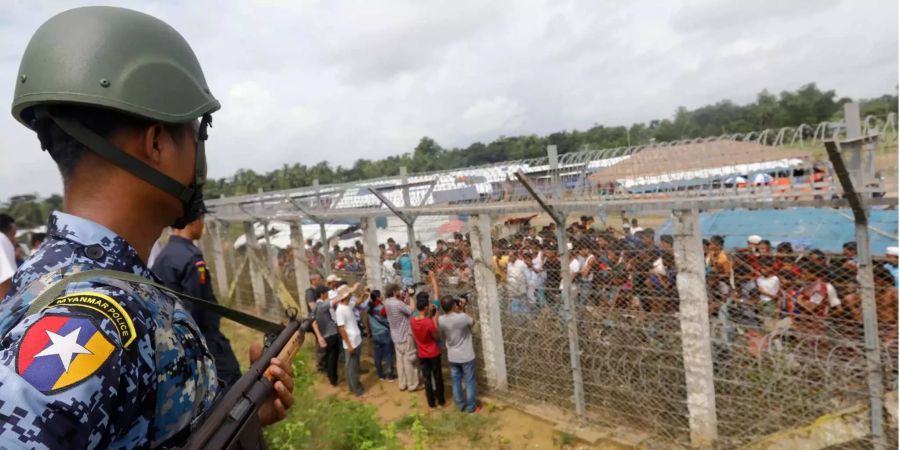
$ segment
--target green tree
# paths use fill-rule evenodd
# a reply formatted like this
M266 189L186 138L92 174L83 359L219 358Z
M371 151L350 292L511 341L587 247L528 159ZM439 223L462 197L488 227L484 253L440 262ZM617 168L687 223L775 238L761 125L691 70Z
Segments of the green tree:
M559 155L588 148L597 149L727 134L805 124L814 125L824 121L841 120L841 105L851 99L838 97L833 90L822 91L813 82L793 91L783 91L777 96L766 90L760 91L754 102L742 106L726 99L691 110L683 106L678 108L672 117L643 123L612 127L596 124L584 131L566 130L551 133L547 136L529 135L510 137L500 136L490 143L475 142L464 148L444 148L429 136L422 137L412 151L376 160L358 159L349 167L333 167L323 160L311 166L297 163L289 164L261 175L249 169L240 169L230 177L208 180L204 196L211 198L255 193L261 190L279 190L310 186L315 178L326 184L397 175L400 167L407 167L412 173L470 167L507 161L545 156L547 144L556 145ZM42 199L34 195L12 197L2 210L13 215L23 228L43 224L50 211L62 209L62 199L58 194ZM860 100L862 115L886 115L899 109L897 92L876 98Z

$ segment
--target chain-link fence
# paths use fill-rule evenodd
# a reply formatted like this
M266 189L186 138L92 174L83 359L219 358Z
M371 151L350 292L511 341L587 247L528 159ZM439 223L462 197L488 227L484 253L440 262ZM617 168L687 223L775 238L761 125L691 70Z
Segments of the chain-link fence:
M821 417L866 403L868 399L863 315L857 271L858 264L854 241L845 242L843 252L826 251L816 248L797 248L789 241L771 243L767 238L727 252L720 243L731 236L710 236L708 247L711 271L709 278L711 326L715 359L715 383L720 436L739 443L784 428L801 427ZM875 296L879 326L878 335L885 369L884 386L896 390L896 282L882 257L874 260ZM852 224L839 217L840 223L824 224L852 229ZM897 447L895 427L892 431L892 446ZM862 433L856 439L865 440L868 433Z
M864 135L858 138L847 125L818 125L631 148L572 153L491 166L210 201L214 213L203 245L216 277L219 298L239 308L276 318L286 306L302 307L307 289L332 274L380 290L388 282L416 285L435 275L441 295L465 296L478 325L474 336L479 384L492 395L569 416L572 424L602 427L645 447L869 448L897 445L897 233L896 134L893 117L863 120ZM840 159L830 158L823 141L838 140Z

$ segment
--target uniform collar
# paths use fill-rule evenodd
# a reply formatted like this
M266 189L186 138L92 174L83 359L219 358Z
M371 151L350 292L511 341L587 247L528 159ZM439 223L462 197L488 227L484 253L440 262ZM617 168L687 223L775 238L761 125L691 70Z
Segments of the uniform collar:
M89 245L106 241L112 241L116 239L121 239L116 233L97 223L80 217L61 212L56 211L51 214L48 226L47 233L51 235L83 245Z
M48 235L77 244L84 247L84 256L92 260L98 266L109 269L135 273L149 278L153 276L136 251L128 242L111 230L93 221L61 212L53 212L50 217L47 231ZM96 251L98 247L101 251Z
M176 242L193 246L193 241L190 240L173 234L169 237L170 242Z

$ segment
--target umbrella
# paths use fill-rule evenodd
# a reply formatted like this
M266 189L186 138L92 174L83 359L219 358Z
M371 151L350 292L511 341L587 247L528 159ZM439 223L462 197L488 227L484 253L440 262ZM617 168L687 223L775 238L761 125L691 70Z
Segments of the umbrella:
M754 176L753 181L754 184L767 184L771 183L774 179L772 176L766 173L759 173Z
M455 219L447 222L439 226L437 233L440 234L446 234L461 233L465 226L467 224L461 220Z
M747 179L741 176L736 176L738 177L731 177L725 180L726 185L727 184L739 184L746 183Z

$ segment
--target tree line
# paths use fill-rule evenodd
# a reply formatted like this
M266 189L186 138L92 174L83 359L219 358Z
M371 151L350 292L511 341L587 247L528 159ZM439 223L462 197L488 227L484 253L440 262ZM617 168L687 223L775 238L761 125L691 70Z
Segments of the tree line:
M208 181L204 191L207 198L237 195L310 186L316 178L322 185L396 175L403 165L412 173L468 167L511 160L540 157L546 155L546 145L556 145L560 154L581 150L617 147L767 129L840 120L842 105L852 99L837 96L834 90L823 91L811 82L794 91L784 91L776 95L764 90L757 95L755 101L741 106L728 99L694 109L679 107L672 118L633 124L629 127L596 125L586 130L559 131L545 136L531 135L500 137L489 143L475 142L464 148L445 148L431 138L423 136L412 151L378 160L357 159L351 167L334 167L325 161L310 165L294 163L266 173L258 173L250 169L240 169L232 176ZM43 199L33 195L20 195L12 198L1 208L15 217L21 228L43 224L50 210L61 208L61 196L55 195ZM877 98L860 100L862 115L885 115L898 110L898 96L888 94Z

